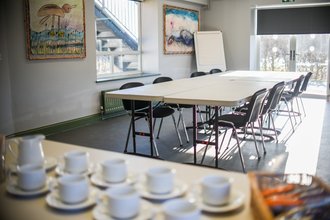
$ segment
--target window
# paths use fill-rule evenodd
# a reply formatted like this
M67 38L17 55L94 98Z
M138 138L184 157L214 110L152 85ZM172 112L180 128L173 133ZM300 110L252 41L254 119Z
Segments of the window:
M313 72L307 88L307 93L311 95L325 96L327 90L327 86L330 81L328 76L329 60L329 52L330 30L329 26L327 22L330 18L330 7L328 3L323 5L316 4L312 6L308 5L303 5L297 8L260 8L257 10L256 29L257 39L259 43L259 50L257 56L259 60L258 66L261 71L292 71Z
M289 71L289 56L288 56L290 49L290 36L288 35L261 35L260 38L260 70L263 71Z
M302 34L298 35L260 35L260 71L285 71L308 72L313 72L313 74L309 81L307 89L307 94L321 95L325 95L327 90L327 81L329 58L329 46L330 34Z
M135 1L125 0L94 0L95 8L96 43L96 65L97 79L100 80L107 78L115 78L126 77L132 75L142 74L141 71L140 24L140 3Z

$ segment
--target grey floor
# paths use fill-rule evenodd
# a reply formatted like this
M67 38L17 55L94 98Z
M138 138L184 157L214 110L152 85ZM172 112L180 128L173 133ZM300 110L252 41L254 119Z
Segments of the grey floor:
M303 98L305 108L307 116L302 118L302 123L299 117L296 118L295 132L292 132L292 128L287 116L283 115L278 115L275 121L276 127L280 132L278 144L274 141L270 142L266 142L266 151L265 155L260 141L257 143L262 157L258 160L254 142L252 141L242 141L242 149L247 172L252 171L262 171L292 173L305 173L316 175L330 186L330 174L328 169L330 164L330 104L324 100L318 99ZM129 125L130 117L125 115L102 121L82 127L59 133L47 136L46 139L55 141L118 152L123 152ZM193 162L192 129L188 129L190 141L188 144L181 126L180 127L180 132L184 146L180 146L174 129L173 120L169 117L164 119L163 126L160 134L160 138L156 140L160 157L166 160L180 163L187 162ZM233 138L229 146L230 149L224 152L227 145L225 143L220 153L219 167L232 171L238 172L242 172L242 168L239 156L234 144ZM146 154L150 154L149 137L138 137L137 138L137 148L139 153ZM209 147L203 164L214 166L214 147ZM187 126L192 125L192 109L185 109L184 116ZM137 122L137 128L141 131L147 131L147 126L146 121L142 119ZM200 162L204 153L205 145L198 145L198 162ZM209 131L205 132L201 128L198 135L199 139L207 139ZM132 140L130 139L128 151L132 151ZM155 128L157 133L159 121L157 122ZM174 117L178 118L177 111ZM229 139L227 134L226 143Z

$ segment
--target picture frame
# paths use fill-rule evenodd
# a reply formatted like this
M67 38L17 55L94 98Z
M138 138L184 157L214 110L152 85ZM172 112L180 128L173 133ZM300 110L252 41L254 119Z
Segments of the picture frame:
M81 58L86 58L86 44L85 21L85 0L58 0L54 2L54 0L25 0L26 16L27 45L28 59L32 60L37 59L48 59Z
M164 5L164 54L168 55L179 54L194 54L194 33L199 31L199 11L168 5Z

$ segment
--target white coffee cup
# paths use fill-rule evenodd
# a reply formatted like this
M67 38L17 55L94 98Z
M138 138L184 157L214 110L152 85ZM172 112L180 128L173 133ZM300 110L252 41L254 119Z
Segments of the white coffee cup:
M42 165L32 164L26 164L28 165L18 166L17 169L17 180L12 178L12 173L16 172L15 171L9 170L8 177L9 175L9 179L12 183L16 183L20 189L27 191L32 191L37 190L45 186L46 178L46 173L45 169Z
M179 198L181 199L176 199L170 200L164 203L162 207L165 216L165 220L197 220L200 218L201 212L200 208L195 204L188 201L188 200Z
M203 177L200 183L201 185L201 195L204 203L211 205L217 206L226 204L229 200L230 195L230 191L233 180L233 178L228 178L224 176L218 175L208 175L204 177Z
M82 173L87 171L88 170L89 162L89 153L83 151L75 150L73 151L71 151L64 153L64 156L59 156L57 159L57 163L60 168L70 173ZM64 164L59 161L62 159L64 159Z
M174 177L175 169L171 169L167 167L155 167L150 169L146 172L147 182L146 181L147 188L151 193L158 194L165 194L169 193L173 190L174 186Z
M140 196L134 187L130 186L120 186L118 187L109 188L104 192L100 193L97 197L96 202L100 205L101 205L105 206L111 216L115 218L120 218L129 219L133 217L138 215L140 207ZM104 197L106 198L104 202Z
M79 203L80 203L87 199L89 191L89 182L88 178L84 175L78 174L66 174L56 179L58 180L54 180L49 183L49 187L52 192L54 192L58 193L60 200L64 203L72 204ZM57 181L58 188L54 188L54 186L53 186Z
M103 179L107 182L115 183L119 182L123 182L127 177L127 163L124 159L120 159L114 158L115 159L110 159L106 160L101 163L102 169L102 173Z

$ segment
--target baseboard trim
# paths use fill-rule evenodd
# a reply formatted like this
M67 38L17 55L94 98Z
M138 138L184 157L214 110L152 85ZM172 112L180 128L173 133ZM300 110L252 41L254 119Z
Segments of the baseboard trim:
M102 120L101 114L95 114L83 117L70 120L50 125L37 128L24 131L15 133L10 135L7 135L6 138L9 138L22 136L36 134L44 134L45 136L65 131L69 130L83 126L90 124L106 119L115 117L126 114L126 113L127 112L123 111L122 112L118 112L110 114L108 114L105 118L104 115Z

